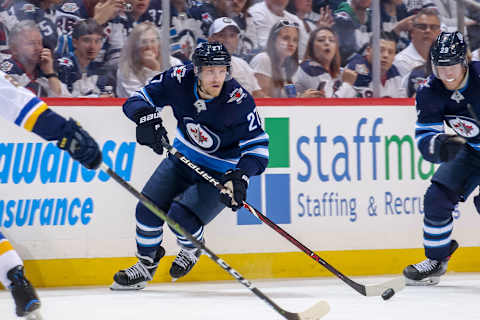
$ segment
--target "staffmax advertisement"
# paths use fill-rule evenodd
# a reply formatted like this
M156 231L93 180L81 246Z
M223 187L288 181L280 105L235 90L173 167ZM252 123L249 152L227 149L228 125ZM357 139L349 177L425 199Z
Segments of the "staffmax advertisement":
M247 200L276 223L282 225L294 234L306 239L315 249L374 249L422 247L423 196L433 174L438 166L424 160L417 148L414 133L416 115L414 106L349 106L297 107L269 108L259 108L271 140L270 149L270 164L264 175L251 179ZM454 215L458 237L475 246L479 241L458 230L469 229L468 222L475 223L479 218L470 200L455 209ZM246 226L256 225L262 223L243 208L237 219L237 225Z
M423 194L436 167L422 158L415 145L414 132L416 118L414 106L405 104L380 103L376 105L281 106L261 105L258 109L270 138L270 163L265 173L258 177L252 177L248 191L248 201L313 250L421 248L422 241ZM0 130L0 228L10 239L25 259L52 259L135 256L135 208L137 201L103 172L84 169L51 142L47 142L2 120ZM124 116L119 103L111 106L52 106L59 113L77 120L96 138L103 151L105 162L140 191L163 157L135 141L135 125ZM206 229L206 238L209 246L218 253L253 253L298 251L244 209L237 214L225 209ZM454 236L465 246L478 245L475 227L480 219L469 199L456 210ZM168 255L176 255L178 247L170 231L166 229L164 242ZM173 137L176 123L168 107L163 117L169 134ZM346 104L341 100L328 103ZM268 99L259 104L269 104Z

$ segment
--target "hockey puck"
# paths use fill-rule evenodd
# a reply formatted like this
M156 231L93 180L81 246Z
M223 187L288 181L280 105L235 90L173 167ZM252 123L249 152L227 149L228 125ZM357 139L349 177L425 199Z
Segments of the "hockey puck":
M395 293L395 291L391 288L389 288L385 290L381 295L382 299L385 300L389 300Z

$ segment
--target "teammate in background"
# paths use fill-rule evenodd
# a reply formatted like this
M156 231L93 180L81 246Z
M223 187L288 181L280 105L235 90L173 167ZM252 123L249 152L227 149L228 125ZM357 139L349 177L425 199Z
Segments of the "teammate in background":
M137 124L136 134L139 144L150 146L158 155L163 153L162 139L169 141L159 113L163 106L171 105L178 124L173 146L228 188L228 192L220 194L216 188L205 181L171 154L162 161L141 192L199 241L204 241L204 226L214 219L226 206L238 211L246 197L249 177L261 174L268 164L268 136L263 130L252 96L231 77L230 55L225 47L217 42L206 42L199 45L194 51L192 64L174 67L155 77L152 81L129 98L123 107L125 114ZM121 270L114 275L113 290L143 289L147 281L151 281L160 260L166 252L162 246L164 222L139 202L136 209L136 237L138 262L125 270ZM196 263L201 253L189 240L172 230L176 234L177 242L181 248L170 269L170 275L175 279L185 276Z
M95 140L72 119L68 120L49 109L47 105L28 90L18 85L12 77L0 71L0 95L3 103L0 109L0 116L13 123L37 134L47 140L58 140L57 146L61 149L65 150L76 160L89 169L96 169L102 161L102 154ZM16 305L16 315L21 316L27 316L40 307L40 302L34 288L27 279L24 274L23 262L4 235L0 231L0 282L11 291Z
M480 62L467 62L467 47L463 35L459 32L448 33L442 32L433 43L430 56L433 73L422 87L417 91L416 102L418 116L415 133L418 147L424 158L432 163L442 163L432 178L432 182L425 194L424 205L424 221L423 234L426 260L406 267L403 272L409 285L429 285L439 283L439 279L446 271L449 258L459 246L451 237L453 226L452 212L459 201L465 201L480 181L480 145L479 124L470 111L480 114ZM444 134L444 122L453 129L456 134Z

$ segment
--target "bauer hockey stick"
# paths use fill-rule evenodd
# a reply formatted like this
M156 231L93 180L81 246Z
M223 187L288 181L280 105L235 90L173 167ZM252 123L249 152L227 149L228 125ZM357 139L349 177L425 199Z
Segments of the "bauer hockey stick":
M301 243L283 229L268 218L252 206L246 202L242 204L248 211L266 224L289 241L294 245L320 264L351 287L364 296L381 296L385 300L391 298L395 292L402 290L405 286L405 281L403 277L398 277L382 283L374 285L364 285L356 282L339 271L307 247ZM173 155L220 191L226 188L217 180L204 171L200 167L193 163L175 148L162 139L162 145Z
M175 221L172 218L168 217L166 213L155 205L152 201L139 192L104 163L99 167L135 197L153 213L164 221L177 232L193 243L197 248L202 250L205 254L222 268L233 276L238 281L246 287L258 297L265 302L286 319L291 320L316 320L320 319L329 312L330 308L328 303L325 301L320 301L305 311L300 313L295 313L289 312L283 309L257 288L248 280L244 278L241 274L231 267L202 243L195 239L190 233L185 230Z

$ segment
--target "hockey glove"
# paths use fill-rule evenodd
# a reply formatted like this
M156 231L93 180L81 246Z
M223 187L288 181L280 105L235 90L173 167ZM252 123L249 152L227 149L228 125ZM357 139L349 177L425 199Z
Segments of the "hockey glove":
M162 124L162 120L160 116L160 112L157 112L150 108L144 108L139 111L135 116L137 125L136 132L136 138L138 143L142 145L146 145L152 148L156 153L161 155L163 151L162 139L169 144L169 140L167 136L167 132Z
M229 207L234 211L240 209L243 205L243 203L246 199L246 193L248 186L249 179L247 175L243 173L243 171L239 169L229 170L224 174L220 180L220 182L224 185L225 189L222 190L220 194L220 199L222 203Z
M65 124L62 135L58 140L57 145L60 149L65 150L70 154L73 159L79 161L84 166L89 169L97 169L102 162L102 154L96 141L74 120L71 117Z
M435 145L435 153L439 158L441 162L447 162L453 160L456 156L459 151L463 149L466 142L466 139L460 136L456 135L445 134L441 134L436 138Z

